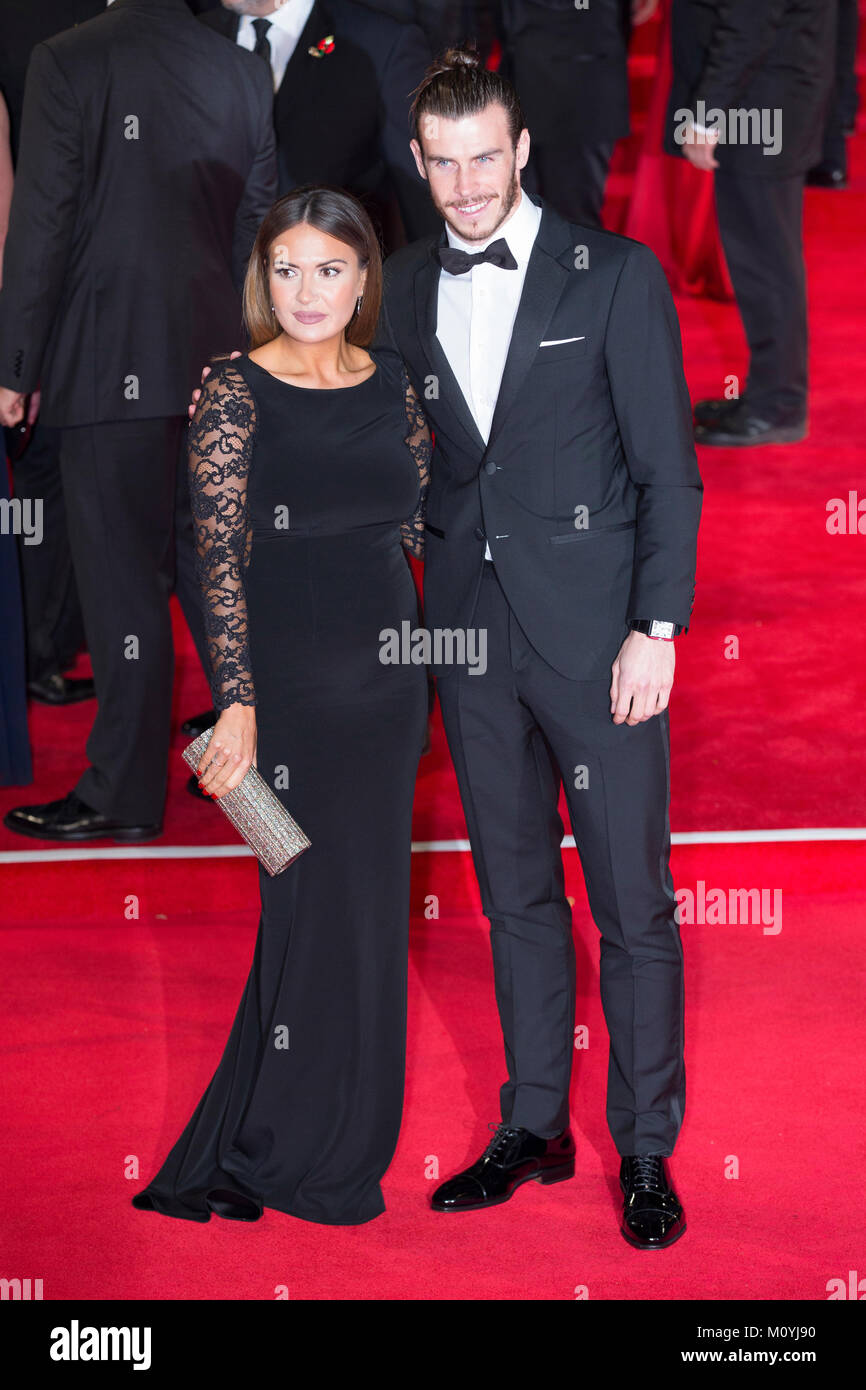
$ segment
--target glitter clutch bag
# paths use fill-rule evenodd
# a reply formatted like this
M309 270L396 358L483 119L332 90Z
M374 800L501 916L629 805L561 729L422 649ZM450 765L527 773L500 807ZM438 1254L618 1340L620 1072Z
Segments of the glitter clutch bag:
M311 845L310 841L254 766L250 766L240 784L217 799L217 803L270 876L279 874ZM194 773L211 738L213 729L207 729L183 750L182 755Z

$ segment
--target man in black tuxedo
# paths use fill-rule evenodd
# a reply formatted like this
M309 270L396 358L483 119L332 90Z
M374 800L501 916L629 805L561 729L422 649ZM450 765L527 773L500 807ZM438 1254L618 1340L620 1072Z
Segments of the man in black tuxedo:
M821 158L823 132L834 82L836 37L836 0L773 0L756 5L753 0L674 0L672 15L673 74L665 134L666 152L687 157L695 167L714 172L716 208L720 235L750 353L746 387L723 398L699 401L694 408L697 441L726 447L798 442L808 433L808 336L806 279L802 240L804 176Z
M260 60L223 41L197 21L182 0L117 0L100 15L35 47L27 75L18 166L0 296L0 419L9 426L21 419L26 396L42 381L42 420L61 431L60 455L71 546L99 706L87 747L90 764L69 795L48 805L16 807L4 820L9 829L40 838L82 840L107 835L130 841L160 834L166 784L173 664L168 598L174 575L172 520L177 462L185 426L185 404L203 359L230 346L240 332L240 287L259 222L277 193L271 85Z
M601 933L601 992L610 1039L607 1117L621 1160L624 1238L641 1249L666 1247L685 1231L684 1214L665 1167L684 1117L683 960L670 870L668 698L674 673L674 640L690 621L702 487L695 456L677 317L663 272L651 251L631 239L569 223L541 198L520 189L530 140L511 84L460 55L447 55L417 97L413 152L445 225L440 235L398 250L387 261L378 347L400 353L436 436L426 522L424 604L440 700L492 942L496 990L509 1075L501 1091L502 1124L478 1161L435 1191L433 1206L438 1211L471 1210L503 1202L525 1181L555 1182L575 1171L568 1107L576 988L571 912L564 891L558 792L563 781L594 919ZM453 634L470 643L486 634L486 670L454 659Z
M387 195L395 194L406 233L411 240L435 229L435 218L408 149L408 112L411 91L418 85L431 54L422 30L348 0L224 0L222 4L201 14L201 21L238 44L250 47L270 63L275 87L274 114L279 166L279 195L305 183L330 183L347 189L363 202L386 241Z

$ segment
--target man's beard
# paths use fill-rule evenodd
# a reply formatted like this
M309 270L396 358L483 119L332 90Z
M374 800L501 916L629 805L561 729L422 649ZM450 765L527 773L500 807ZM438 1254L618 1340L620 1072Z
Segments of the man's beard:
M465 230L451 222L446 214L453 209L444 205L436 204L437 210L451 228L454 233L464 241L485 240L492 236L513 210L520 196L520 185L516 170L516 153L513 158L510 181L502 198L499 218L494 228L487 230L475 229L471 227Z

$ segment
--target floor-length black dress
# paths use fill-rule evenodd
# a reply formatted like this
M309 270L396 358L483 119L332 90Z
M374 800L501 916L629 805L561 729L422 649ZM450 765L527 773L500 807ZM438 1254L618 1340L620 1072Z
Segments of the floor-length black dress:
M384 630L418 623L417 597L405 551L420 554L431 438L399 357L373 351L376 372L351 386L330 390L295 387L243 356L223 365L208 379L188 435L191 489L217 709L237 701L257 706L257 767L312 841L309 849L276 878L259 868L261 918L252 966L221 1062L192 1117L158 1173L132 1203L140 1208L205 1222L211 1213L254 1220L265 1206L325 1224L360 1224L384 1211L380 1182L396 1147L403 1102L412 800L428 710L426 671L421 664L382 664Z

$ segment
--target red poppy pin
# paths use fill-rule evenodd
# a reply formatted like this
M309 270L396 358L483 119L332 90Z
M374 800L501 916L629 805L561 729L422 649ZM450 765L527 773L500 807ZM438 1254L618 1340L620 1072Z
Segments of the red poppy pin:
M308 53L312 56L320 58L334 51L335 47L335 43L334 36L330 35L319 40L317 44L308 49Z

